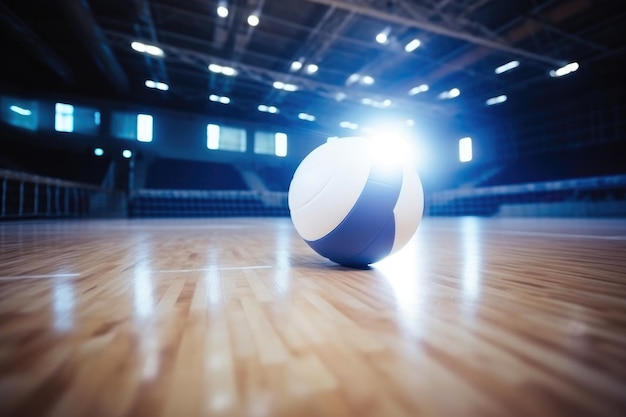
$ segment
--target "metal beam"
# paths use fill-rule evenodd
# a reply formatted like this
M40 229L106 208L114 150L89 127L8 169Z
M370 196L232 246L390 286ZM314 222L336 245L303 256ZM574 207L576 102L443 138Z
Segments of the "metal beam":
M167 53L168 59L178 61L188 65L194 64L208 73L206 69L208 62L235 68L239 74L231 79L233 81L242 77L271 87L274 80L284 78L284 73L252 65L225 59L206 53L161 43L160 47ZM366 97L377 100L391 99L396 107L402 109L410 108L416 111L422 110L442 114L448 114L450 109L433 104L422 103L407 99L404 95L395 97L391 96L383 96L372 94L365 94L359 91L346 91L344 87L323 83L304 76L292 75L290 80L298 86L300 91L305 91L334 101L340 93L347 94L346 101L361 103L362 99ZM121 46L128 43L132 36L121 32L109 30L105 32L113 41Z
M424 20L418 20L405 17L384 12L365 6L340 0L307 0L312 2L343 9L362 15L390 23L422 30L456 39L463 40L470 43L522 57L556 66L562 65L564 61L528 51L500 42L478 36L462 31L454 30L444 26Z
M34 56L38 59L68 84L74 84L75 80L74 75L71 69L59 55L45 44L43 42L39 36L35 33L4 4L0 2L0 22L4 28L8 29L11 33L15 35L16 41L25 43L32 52Z
M111 49L87 2L79 0L61 0L61 3L65 10L69 18L72 25L100 70L118 92L127 92L129 89L129 82L125 73Z
M134 0L136 12L139 22L134 24L135 32L141 39L145 39L150 43L155 45L159 44L156 27L152 15L150 3L146 0ZM153 79L161 82L168 82L168 77L164 59L152 57L146 54L145 59L151 74L150 74Z

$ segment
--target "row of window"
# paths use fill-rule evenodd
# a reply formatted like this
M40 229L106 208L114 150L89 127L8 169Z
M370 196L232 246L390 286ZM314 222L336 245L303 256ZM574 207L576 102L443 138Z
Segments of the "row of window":
M101 122L101 113L96 109L76 106L64 103L55 103L55 112L54 129L59 132L72 132L91 135L97 135ZM113 112L111 119L111 132L114 137L123 139L136 140L142 142L153 142L153 116L148 114L135 114L120 112ZM37 130L39 122L39 103L35 101L1 97L2 120L12 125L31 130ZM208 124L206 131L206 145L209 150L219 150L237 152L247 152L247 133L245 129L213 124ZM254 153L283 157L287 155L287 134L280 132L270 132L256 131L254 135Z

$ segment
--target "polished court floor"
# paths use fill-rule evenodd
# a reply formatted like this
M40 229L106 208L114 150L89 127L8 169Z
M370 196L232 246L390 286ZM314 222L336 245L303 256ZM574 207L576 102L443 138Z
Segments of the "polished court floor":
M0 223L0 416L251 416L626 416L626 220L426 218L406 249L365 271L338 267L314 253L296 234L289 219L225 219L38 221Z

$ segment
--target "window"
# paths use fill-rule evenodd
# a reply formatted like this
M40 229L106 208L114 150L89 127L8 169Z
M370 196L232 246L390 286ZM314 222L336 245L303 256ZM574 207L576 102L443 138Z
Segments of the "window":
M219 150L241 152L246 152L246 131L243 129L212 124L207 124L207 148L211 150Z
M141 142L152 142L154 133L153 126L153 116L146 114L137 114L114 112L111 119L111 132L113 136L122 139L137 140Z
M288 139L287 134L280 132L274 133L257 131L259 132L255 132L254 153L259 154L273 155L283 157L287 155L287 143Z
M100 122L100 112L92 108L75 106L70 104L60 103L56 103L55 108L55 130L61 132L70 132L94 135L98 133Z
M60 103L56 103L55 108L55 130L61 132L74 132L74 106L69 104Z
M275 155L281 157L285 157L287 154L287 135L284 133L279 132L275 134Z
M151 115L143 114L137 114L137 140L143 142L152 142L153 136L153 118Z
M472 160L472 140L470 137L466 137L459 140L459 158L460 162L468 162Z
M4 122L14 126L30 130L36 130L38 126L38 117L39 109L38 102L29 100L26 100L9 97L0 98L1 117Z

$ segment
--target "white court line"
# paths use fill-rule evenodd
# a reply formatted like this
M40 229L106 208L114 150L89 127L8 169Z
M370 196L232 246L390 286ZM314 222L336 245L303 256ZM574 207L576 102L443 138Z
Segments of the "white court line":
M0 280L7 280L30 279L35 279L58 278L68 278L80 276L80 274L77 273L73 274L56 274L34 275L30 275L8 276L0 276Z
M217 271L232 270L243 270L264 269L268 269L273 267L268 265L264 265L262 266L253 266L231 267L205 268L195 269L187 269L165 270L156 270L151 272L160 273L167 273L188 272L203 272L212 271L219 270Z

